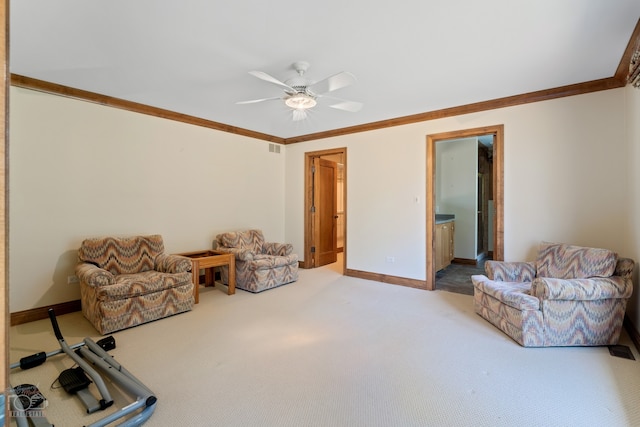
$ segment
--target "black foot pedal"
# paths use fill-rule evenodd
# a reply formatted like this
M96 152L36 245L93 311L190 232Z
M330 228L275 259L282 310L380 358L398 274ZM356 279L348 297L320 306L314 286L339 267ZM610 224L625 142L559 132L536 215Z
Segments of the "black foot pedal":
M74 394L83 389L87 388L91 382L84 372L81 367L73 368L63 370L58 378L60 385L64 388L66 392L70 394Z

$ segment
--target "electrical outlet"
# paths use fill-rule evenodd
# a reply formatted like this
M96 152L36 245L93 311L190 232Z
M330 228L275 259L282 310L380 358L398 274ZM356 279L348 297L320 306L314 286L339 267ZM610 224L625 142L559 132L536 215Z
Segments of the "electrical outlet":
M78 277L74 275L69 275L67 279L67 284L74 284L79 283L79 281Z
M386 257L386 262L390 263L394 263L395 261L395 257L389 256Z

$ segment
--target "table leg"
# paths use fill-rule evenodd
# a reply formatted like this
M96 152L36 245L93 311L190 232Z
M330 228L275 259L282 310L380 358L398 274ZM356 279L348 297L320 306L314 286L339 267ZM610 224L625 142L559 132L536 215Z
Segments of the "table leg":
M196 260L192 260L192 281L194 285L194 303L197 304L199 303L199 268L198 261Z
M235 257L231 256L230 259L228 267L229 271L228 295L232 295L235 294L236 280L236 279Z
M205 287L210 286L215 286L215 267L210 267L205 269Z

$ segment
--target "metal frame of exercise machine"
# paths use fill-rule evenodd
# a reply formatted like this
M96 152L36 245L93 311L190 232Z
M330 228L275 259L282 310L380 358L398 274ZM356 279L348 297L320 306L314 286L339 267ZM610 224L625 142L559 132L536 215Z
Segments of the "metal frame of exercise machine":
M53 308L48 310L54 332L61 348L48 353L41 352L21 359L19 363L11 364L10 369L18 367L28 369L41 365L49 357L63 353L67 355L86 373L96 386L100 395L99 401L86 389L80 390L76 393L87 409L87 413L91 413L108 408L114 403L101 374L107 376L113 383L135 399L133 402L93 423L87 427L103 427L120 420L124 420L119 426L131 427L139 426L149 419L155 410L157 399L153 392L105 351L103 347L87 337L80 343L69 346L65 341L59 328ZM41 417L29 418L37 426L53 426ZM13 394L10 399L15 410L22 410L19 399ZM18 427L27 426L27 417L15 417ZM115 341L112 339L115 348Z

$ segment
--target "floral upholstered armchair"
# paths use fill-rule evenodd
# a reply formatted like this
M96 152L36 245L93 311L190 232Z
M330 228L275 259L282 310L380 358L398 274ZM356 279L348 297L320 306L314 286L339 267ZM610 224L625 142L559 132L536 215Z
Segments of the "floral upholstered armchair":
M192 310L194 302L194 288L191 271L192 261L188 258L164 253L163 238L159 235L91 238L83 241L78 252L79 262L76 267L76 274L79 279L80 285L82 313L102 335L183 312Z
M627 258L618 258L617 254L608 250L542 242L535 262L509 262L487 261L485 265L487 276L477 275L471 276L474 287L474 304L475 312L501 330L521 345L527 347L566 346L592 346L617 344L623 323L627 302L632 293L632 276L634 261Z
M292 253L293 248L291 244L266 242L261 230L254 229L243 231L222 233L216 236L217 251L234 254L236 259L236 287L254 293L258 292L296 281L298 277L298 256ZM221 279L224 284L228 284L228 267L221 267Z

